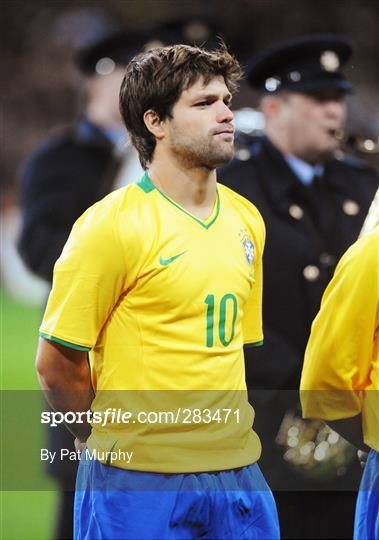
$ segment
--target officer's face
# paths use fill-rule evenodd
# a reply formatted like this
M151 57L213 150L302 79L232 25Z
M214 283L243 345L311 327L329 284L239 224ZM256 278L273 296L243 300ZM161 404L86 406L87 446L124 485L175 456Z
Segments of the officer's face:
M229 162L233 155L234 135L234 129L232 123L233 115L229 107L231 96L223 77L215 77L206 85L201 77L190 87L183 91L179 99L173 107L171 117L164 122L166 150L173 156L188 166L203 167L211 170Z
M338 142L335 136L336 132L344 127L346 116L346 106L344 94L340 90L330 89L306 94L294 93L289 93L281 100L280 109L280 120L285 129L287 140L293 154L310 162L315 162L328 156L338 147Z
M115 127L121 125L122 121L119 109L119 93L125 70L121 67L116 67L110 74L104 75L96 74L89 79L87 85L87 89L89 96L88 108L90 109L90 114L94 121L100 125L106 127Z

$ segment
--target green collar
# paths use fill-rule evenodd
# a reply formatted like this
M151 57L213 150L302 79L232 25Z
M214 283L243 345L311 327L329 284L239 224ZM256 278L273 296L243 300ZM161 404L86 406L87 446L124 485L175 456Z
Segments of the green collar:
M209 222L200 220L170 198L166 195L153 184L150 179L146 170L142 178L136 183L145 193L149 193L155 189L169 202L181 211L187 215L199 224L206 229L210 228L216 220L219 214L220 208L220 199L218 189L216 193L216 208L212 212L212 218Z

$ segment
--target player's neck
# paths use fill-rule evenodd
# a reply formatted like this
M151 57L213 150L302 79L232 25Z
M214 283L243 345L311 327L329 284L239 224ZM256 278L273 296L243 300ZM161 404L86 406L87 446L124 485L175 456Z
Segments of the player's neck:
M206 219L212 212L216 196L216 171L206 169L201 167L188 169L183 167L177 166L171 162L161 162L154 160L148 172L151 180L156 187L172 200L200 219Z

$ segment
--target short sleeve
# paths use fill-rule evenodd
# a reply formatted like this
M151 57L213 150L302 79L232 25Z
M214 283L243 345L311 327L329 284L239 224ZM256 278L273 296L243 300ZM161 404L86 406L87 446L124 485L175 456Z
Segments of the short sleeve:
M245 305L242 325L243 333L243 338L244 344L248 344L256 346L263 345L262 301L263 289L263 266L262 261L265 238L265 229L263 220L260 215L253 235L254 243L254 278L249 297Z
M42 337L56 341L80 350L88 350L94 347L102 328L110 315L120 296L127 286L125 257L117 230L117 223L113 213L99 203L90 208L75 224L61 255L54 268L53 283L40 331Z
M374 352L374 338L377 324L378 294L376 250L377 237L370 240L364 239L357 242L344 256L337 267L335 274L324 294L319 312L312 326L310 338L306 350L301 382L301 400L304 417L320 418L326 420L336 420L355 416L362 411L362 393L371 383L371 375Z

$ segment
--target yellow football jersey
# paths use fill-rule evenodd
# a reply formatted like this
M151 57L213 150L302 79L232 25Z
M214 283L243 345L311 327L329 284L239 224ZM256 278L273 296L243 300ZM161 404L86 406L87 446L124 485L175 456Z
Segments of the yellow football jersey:
M338 264L335 274L324 294L320 310L312 326L311 334L307 347L301 381L301 399L304 417L328 420L335 420L353 417L361 413L364 440L367 445L379 452L379 286L378 273L379 251L379 227L361 238L347 251Z
M258 211L250 202L224 186L217 184L217 195L212 215L205 221L196 218L155 187L146 173L140 181L112 193L86 211L75 224L54 270L53 285L40 332L42 337L90 352L92 380L97 394L91 409L104 412L108 408L146 411L188 410L169 423L145 423L136 416L127 424L109 420L104 426L95 423L87 446L104 451L114 448L133 450L134 459L127 465L121 460L112 461L113 465L130 469L161 472L182 472L229 469L253 463L260 457L260 441L252 428L254 413L247 400L243 353L243 343L261 344L262 340L262 257L265 235L264 223ZM230 409L226 422L224 409Z

